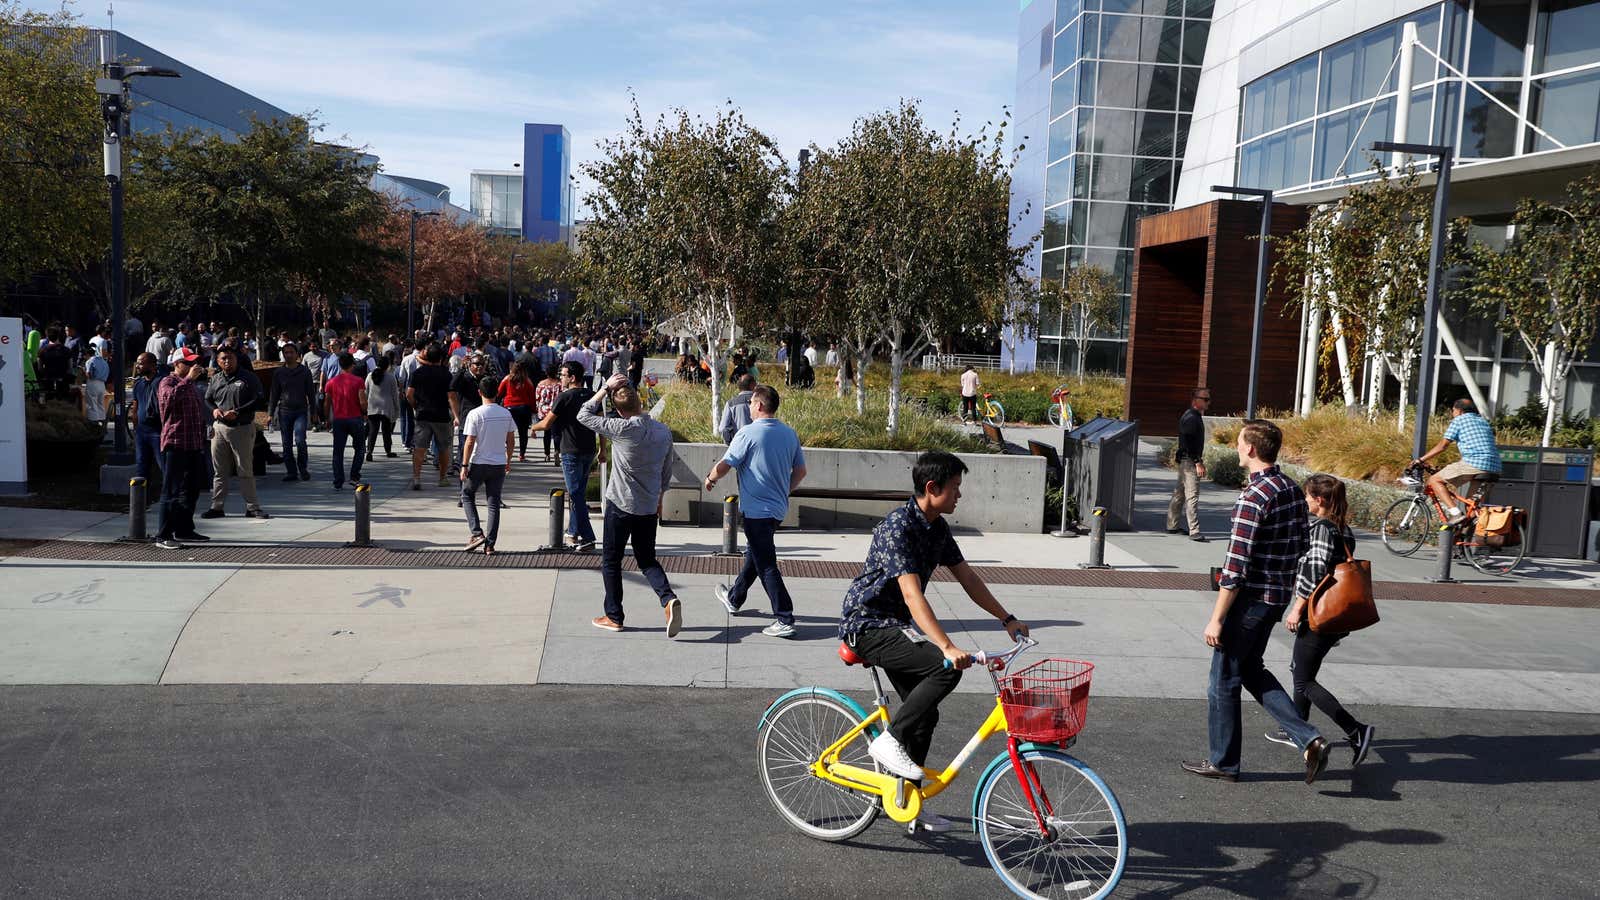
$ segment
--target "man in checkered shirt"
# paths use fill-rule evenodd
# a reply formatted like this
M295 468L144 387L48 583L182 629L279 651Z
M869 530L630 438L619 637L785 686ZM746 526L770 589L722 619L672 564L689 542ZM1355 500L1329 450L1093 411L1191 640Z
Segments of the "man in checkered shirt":
M1476 412L1472 400L1464 398L1453 403L1451 414L1452 419L1441 440L1429 451L1412 463L1424 463L1442 453L1451 442L1458 443L1461 459L1442 468L1428 479L1427 488L1446 510L1448 525L1459 525L1466 519L1461 505L1461 495L1454 489L1486 474L1501 474L1502 464L1492 425Z
M1208 691L1209 757L1201 762L1181 762L1183 770L1201 777L1232 782L1238 779L1241 745L1241 690L1248 690L1304 753L1306 782L1311 784L1327 765L1329 742L1301 715L1277 678L1264 667L1263 657L1274 626L1280 621L1292 596L1297 562L1307 549L1308 510L1302 489L1276 466L1283 432L1269 421L1246 419L1235 444L1240 463L1250 475L1234 506L1231 533L1212 617L1204 630L1204 641L1213 648Z

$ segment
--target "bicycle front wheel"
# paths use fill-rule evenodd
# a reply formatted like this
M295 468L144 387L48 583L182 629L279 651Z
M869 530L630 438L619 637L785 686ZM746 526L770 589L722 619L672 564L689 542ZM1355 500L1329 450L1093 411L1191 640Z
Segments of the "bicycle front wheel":
M1394 554L1405 557L1415 554L1427 540L1432 529L1428 505L1417 496L1396 500L1388 509L1384 516L1381 535L1384 545Z
M757 736L757 755L760 778L768 799L789 824L808 836L829 841L842 841L858 835L871 825L879 811L879 798L828 782L812 773L811 768L823 751L860 722L860 717L837 700L822 694L798 694L768 712ZM867 737L865 733L841 750L840 761L875 771L879 765L867 755Z
M1049 407L1048 416L1050 425L1057 428L1061 428L1063 423L1062 414L1062 409L1059 403L1055 403Z
M1128 854L1127 827L1119 802L1104 781L1084 763L1058 749L1041 747L1018 751L1033 787L1025 791L1012 764L994 766L977 791L977 832L988 860L1007 887L1017 896L1077 900L1095 900L1109 896L1123 876ZM1045 823L1042 831L1034 808Z

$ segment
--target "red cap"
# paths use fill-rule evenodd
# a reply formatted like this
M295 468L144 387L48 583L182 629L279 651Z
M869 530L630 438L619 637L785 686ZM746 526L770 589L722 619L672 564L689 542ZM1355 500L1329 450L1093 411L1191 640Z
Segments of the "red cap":
M175 349L170 361L174 363L181 360L189 363L193 363L199 360L199 354L190 348L185 347Z

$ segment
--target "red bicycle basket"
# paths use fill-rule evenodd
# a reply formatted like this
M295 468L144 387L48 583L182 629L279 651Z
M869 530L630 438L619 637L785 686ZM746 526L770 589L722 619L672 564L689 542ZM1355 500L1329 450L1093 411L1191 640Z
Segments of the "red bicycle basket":
M1000 699L1007 721L1007 731L1018 739L1041 743L1060 743L1076 735L1085 724L1093 663L1067 659L1045 659L1000 678Z

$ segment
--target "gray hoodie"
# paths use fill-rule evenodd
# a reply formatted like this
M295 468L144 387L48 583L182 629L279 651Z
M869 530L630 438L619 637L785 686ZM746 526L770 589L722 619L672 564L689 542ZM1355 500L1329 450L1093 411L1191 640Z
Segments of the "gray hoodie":
M606 418L600 409L606 394L600 391L580 408L577 417L579 424L612 440L610 477L604 488L605 500L625 512L634 515L655 515L664 491L670 485L673 457L671 431L667 426L654 420L646 413L626 418Z
M725 406L718 430L725 444L729 444L737 432L752 421L750 403L753 391L741 391L730 400Z

